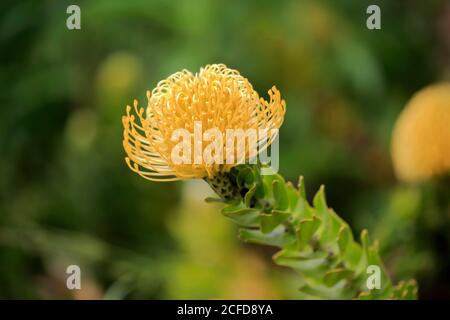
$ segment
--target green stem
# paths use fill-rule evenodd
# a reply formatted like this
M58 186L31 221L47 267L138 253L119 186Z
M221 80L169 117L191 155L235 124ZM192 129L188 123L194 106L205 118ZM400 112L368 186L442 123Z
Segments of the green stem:
M378 252L378 242L370 243L367 230L363 230L360 237L361 244L354 240L350 227L331 209L327 206L323 186L316 194L312 205L308 203L302 177L296 189L291 183L286 183L280 175L260 175L258 165L241 165L212 179L204 179L227 205L223 208L222 213L241 227L239 236L243 241L280 248L273 258L276 264L293 269L300 275L299 288L305 297L332 299L417 299L417 287L415 281L401 282L394 287L384 267Z

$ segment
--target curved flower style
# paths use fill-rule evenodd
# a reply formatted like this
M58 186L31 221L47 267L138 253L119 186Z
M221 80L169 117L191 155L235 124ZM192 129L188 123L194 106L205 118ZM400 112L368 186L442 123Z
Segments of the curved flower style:
M393 132L392 143L392 155L395 171L400 180L407 182L418 182L423 181L433 176L448 173L450 173L450 83L440 83L426 87L415 94L401 114L397 121Z
M173 160L173 150L180 144L174 133L179 129L187 130L190 140L185 150L200 148L202 156L208 145L197 142L195 138L196 132L195 127L200 125L204 133L209 129L220 130L222 141L229 138L224 135L228 129L241 130L245 131L249 129L267 130L267 135L257 137L258 153L268 147L276 136L269 133L273 129L278 129L283 122L285 111L285 101L281 99L280 92L274 87L268 91L271 100L266 101L258 95L248 80L237 71L229 68L222 64L212 64L200 69L199 73L193 74L187 70L180 71L161 81L152 92L147 91L148 104L146 109L138 107L138 102L134 100L134 109L127 105L126 114L123 118L124 132L123 146L127 154L126 161L130 169L144 178L155 181L169 181L193 178L211 178L227 172L237 164L224 161L209 163L194 160L194 155L188 155L188 161L180 163ZM228 153L227 145L222 142L218 155L222 157ZM245 148L244 163L254 156L249 148Z

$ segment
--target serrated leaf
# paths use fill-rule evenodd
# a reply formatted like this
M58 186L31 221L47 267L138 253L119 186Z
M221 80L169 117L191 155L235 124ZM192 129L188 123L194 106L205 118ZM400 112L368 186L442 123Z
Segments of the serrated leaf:
M322 185L319 190L316 194L313 200L314 208L316 209L316 213L318 217L322 219L322 222L325 229L327 226L328 214L329 216L325 195L324 186Z
M266 195L265 195L263 179L262 178L259 171L260 170L259 166L252 166L253 176L253 184L256 185L255 197L259 199L263 199Z
M314 209L311 207L310 206L307 201L301 198L299 198L299 200L295 209L294 212L298 219L305 219L312 218L314 215Z
M223 215L230 219L237 224L241 226L248 227L258 227L260 223L260 220L261 210L257 209L247 208L242 208L244 209L229 211L223 210Z
M277 247L284 247L289 245L295 242L295 237L291 234L284 232L284 228L280 228L273 231L271 233L265 234L258 230L242 229L239 232L239 238L244 241L247 242L265 245Z
M271 210L273 211L269 214L262 214L261 217L261 229L262 233L269 233L271 232L282 223L288 219L290 215L290 213L276 210Z
M304 177L300 175L298 183L298 187L299 193L300 195L303 200L306 200L306 193L305 188Z
M332 248L333 252L336 252L338 249L337 241L339 233L341 226L345 224L344 223L340 217L331 209L327 209L327 216L328 224L323 232L322 239L321 239L324 244L327 244L327 247Z
M231 212L238 211L242 209L244 209L247 207L240 201L234 201L234 202L224 207L223 206L222 213L226 213Z
M378 241L374 241L373 245L368 248L367 253L367 265L374 265L378 266L381 270L381 280L380 278L381 288L377 291L380 291L380 296L388 289L392 286L391 280L390 279L385 269L382 261L378 251L379 251L378 247Z
M250 207L251 203L251 201L256 191L256 185L253 185L245 195L244 198L244 202L247 207Z
M226 201L229 205L223 209L223 214L236 223L249 229L240 230L239 236L243 241L282 248L273 258L277 264L294 269L302 275L302 292L319 297L337 299L354 298L357 293L363 290L356 298L363 299L384 299L388 298L405 299L417 299L417 287L415 282L403 283L397 287L392 286L389 277L384 268L378 250L377 242L370 243L367 230L363 230L360 237L361 245L355 241L349 227L333 210L328 208L323 185L313 199L314 208L310 206L306 199L303 177L299 178L299 190L295 189L290 182L286 184L280 175L260 176L258 166L239 167L231 172L232 177L239 180L239 185L248 189L243 201ZM366 291L367 266L372 264L377 265L381 268L381 289ZM316 239L313 246L309 246L312 238ZM253 204L264 209L250 208ZM218 199L209 199L206 201L218 201ZM282 225L289 220L289 225ZM270 210L276 208L280 210Z
M266 198L267 200L273 197L273 186L272 184L276 177L275 175L266 175L262 176L262 180L264 189L265 200Z
M360 273L364 273L367 266L367 261L369 254L369 242L368 231L365 229L363 229L360 236L361 244L361 258L358 265L355 268L355 274L359 275Z
M309 243L312 237L317 230L321 224L321 219L320 219L315 216L314 216L310 219L305 219L300 221L299 227L297 231L296 231L299 250L303 250Z
M351 241L347 247L347 249L344 255L344 259L347 266L352 269L355 270L358 266L362 265L363 257L364 259L363 251L360 245L352 241ZM363 270L358 270L358 274Z
M369 237L367 229L363 229L360 236L363 252L366 255L366 259L369 255Z
M340 281L346 279L347 279L353 276L353 271L345 269L335 269L326 273L324 278L324 282L326 286L331 287L335 285Z
M284 210L288 209L289 205L289 201L285 187L285 184L279 181L279 180L275 180L272 182L273 194L275 202L274 205L275 209L283 211Z
M369 237L367 229L363 229L360 236L361 242L364 249L365 249L366 251L369 246Z
M290 210L294 210L296 207L300 197L299 194L298 190L296 190L292 183L288 182L286 185L287 197L288 197L289 207Z
M317 252L307 255L306 256L297 251L284 249L275 254L273 258L275 262L279 265L289 267L294 269L298 271L304 271L319 270L320 267L326 263L328 254L322 251Z
M347 249L349 246L351 241L353 241L352 233L351 233L350 229L347 225L343 225L340 229L338 235L338 244L341 255L343 255L346 253Z

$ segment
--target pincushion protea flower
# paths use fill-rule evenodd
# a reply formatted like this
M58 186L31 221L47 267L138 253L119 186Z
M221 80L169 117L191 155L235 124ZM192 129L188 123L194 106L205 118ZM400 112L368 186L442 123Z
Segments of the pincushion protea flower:
M197 161L195 154L189 156L189 163L179 163L173 159L173 150L180 144L173 139L173 133L182 128L189 137L186 150L198 148L196 137L196 127L199 123L205 131L218 128L220 140L228 140L227 131L236 129L246 131L252 129L267 131L280 128L285 112L285 104L275 86L269 91L270 101L260 98L249 82L236 71L228 68L224 65L208 65L194 75L185 69L160 82L152 92L147 92L148 104L146 109L138 107L138 103L134 100L134 109L127 105L127 114L123 117L124 133L123 145L127 154L126 161L130 168L144 178L157 181L165 181L194 178L203 178L221 198L226 205L221 213L240 226L240 238L246 242L275 247L281 249L272 257L278 265L291 268L302 275L302 286L300 290L308 297L321 297L335 299L351 298L372 299L416 299L417 287L414 280L394 286L382 266L377 244L370 244L367 229L361 233L361 244L356 242L348 225L332 210L327 206L323 186L317 193L311 206L306 198L303 178L299 179L298 188L276 173L263 174L258 164L241 164L232 149L235 163L225 161L212 163ZM377 290L368 290L366 268L375 264L379 266L379 277L384 280ZM258 146L257 152L261 152L274 141L275 135L262 135L252 142ZM222 156L228 154L228 144L222 144L215 152ZM243 160L249 160L253 157L250 146L243 151ZM200 144L201 152L209 147Z
M159 82L155 89L147 92L148 104L146 108L139 108L136 99L133 108L127 105L126 114L123 118L124 132L123 146L127 154L126 161L131 170L148 180L161 181L169 181L193 178L203 178L211 181L219 179L237 164L224 162L218 163L205 163L190 156L189 163L178 163L173 160L172 153L175 146L179 143L177 139L173 139L173 133L180 128L186 129L193 138L196 124L201 123L203 132L217 127L224 136L228 129L240 129L245 131L249 129L278 129L283 122L285 111L285 102L281 99L280 92L274 87L269 91L270 101L261 99L248 80L237 71L229 68L222 64L212 64L200 69L199 73L193 74L187 70L180 71ZM275 136L258 137L259 152L271 144ZM246 148L244 157L246 161L251 157L250 150ZM192 150L198 142L193 139L187 149ZM223 146L222 156L227 154L226 146ZM202 151L207 147L203 144Z
M392 143L392 155L394 167L397 175L402 181L409 182L417 182L425 180L431 176L450 173L450 83L440 83L424 88L414 95L398 119L393 132Z

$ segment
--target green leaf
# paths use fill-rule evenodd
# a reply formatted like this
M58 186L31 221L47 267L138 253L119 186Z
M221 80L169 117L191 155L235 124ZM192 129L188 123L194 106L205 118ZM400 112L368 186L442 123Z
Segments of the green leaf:
M340 217L331 209L327 209L327 212L328 226L327 226L322 239L324 243L328 243L334 245L337 243L340 228L345 224L344 223Z
M322 219L323 224L325 229L327 227L327 223L328 217L329 216L328 209L326 201L325 196L324 186L322 185L319 190L316 194L313 200L314 208L316 209L316 213L318 217Z
M341 257L345 261L345 265L349 268L353 269L360 264L362 257L362 250L358 243L354 242L352 233L350 229L347 224L341 226L338 236L338 240L337 240L340 253Z
M298 271L309 271L317 269L317 270L326 263L328 254L322 251L313 253L308 255L304 255L297 251L284 249L275 254L273 258L276 263L282 266L290 267Z
M315 215L314 210L305 199L299 198L299 199L293 213L298 220L311 218Z
M347 279L353 276L353 271L340 268L342 269L335 269L328 272L326 274L324 278L324 282L326 286L331 287L335 285L340 281L346 279Z
M276 177L275 175L266 175L262 176L263 185L264 189L264 193L265 199L269 199L273 197L273 186L272 184Z
M366 254L368 253L369 243L369 237L367 229L363 229L360 236L361 241L363 249Z
M255 194L256 190L256 185L253 185L247 193L245 194L244 199L245 205L248 207L250 207L252 198Z
M288 206L290 210L294 210L296 208L298 201L299 203L299 197L300 199L299 193L292 184L293 183L289 182L286 185L286 189L288 200L289 206Z
M290 214L288 212L284 212L276 210L271 210L273 211L269 214L262 214L261 217L261 229L262 233L268 233L272 231L278 226L289 218Z
M276 180L272 182L272 183L274 199L275 199L275 203L274 205L276 210L283 210L281 211L288 209L289 205L289 201L285 187L285 184L279 181L280 180Z
M343 259L345 262L346 266L354 270L359 266L362 264L364 256L361 247L358 243L354 242L350 242L344 255L343 254ZM361 271L363 270L359 270L358 275Z
M235 210L224 208L222 214L237 224L241 226L248 227L258 227L260 223L260 218L261 210L258 209L246 208Z
M347 225L343 225L340 229L338 235L338 244L341 255L345 254L350 244L353 240L353 237L349 227Z
M248 189L243 199L239 195L236 199L223 201L228 204L222 211L225 216L244 228L239 231L239 237L246 242L281 248L273 257L276 264L292 268L301 275L300 282L302 294L318 298L344 299L348 298L371 299L417 299L417 284L413 281L403 282L396 286L393 286L380 258L377 240L370 244L367 230L362 230L360 238L361 244L354 240L351 229L327 204L323 185L313 198L313 207L307 202L303 178L299 179L298 191L291 183L286 183L280 175L261 176L257 165L244 165L233 168L230 175L242 189ZM366 286L367 276L367 265L379 265L381 273L381 289L368 290ZM219 201L211 198L206 201Z
M265 234L258 230L242 229L239 232L239 238L244 241L252 243L265 245L277 247L281 248L290 245L295 242L295 237L291 234L284 232L284 228L280 228L273 231L271 233Z
M365 273L366 271L367 264L369 253L369 240L368 231L365 229L363 229L360 236L361 241L362 251L361 258L359 263L356 267L355 272L356 274Z
M298 229L296 233L297 233L298 248L300 251L304 249L309 243L312 237L317 230L321 224L321 219L320 219L315 216L314 216L310 219L305 219L301 221Z
M377 265L381 270L381 290L380 288L381 293L383 293L392 286L391 280L390 279L384 267L383 263L379 254L379 248L378 241L374 241L373 245L368 248L367 257L367 264L370 265Z
M304 177L300 175L298 183L298 187L299 193L300 195L303 200L306 200L306 193L305 188Z

